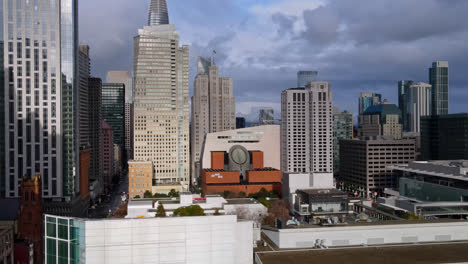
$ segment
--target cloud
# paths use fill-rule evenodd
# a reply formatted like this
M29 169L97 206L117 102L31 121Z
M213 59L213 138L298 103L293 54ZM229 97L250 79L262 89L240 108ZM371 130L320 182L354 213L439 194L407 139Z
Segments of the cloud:
M400 79L410 79L428 82L428 68L435 60L448 60L450 64L451 92L451 111L461 111L467 106L461 98L467 98L468 94L463 92L468 85L468 80L466 76L468 47L468 22L465 18L468 8L468 1L454 0L450 1L438 0L362 0L358 1L337 0L203 0L203 4L198 0L168 0L171 23L175 23L181 36L181 42L191 44L191 81L196 74L196 56L210 56L213 49L217 50L216 61L222 75L232 77L234 82L234 92L240 113L253 116L257 110L254 105L273 104L278 112L281 91L295 86L297 70L318 70L320 79L331 81L336 103L343 110L357 111L357 99L360 91L379 91L392 102L396 102L396 82ZM114 69L132 70L133 37L146 22L148 1L108 0L80 1L80 25L81 39L90 43L93 73L103 77L106 71Z

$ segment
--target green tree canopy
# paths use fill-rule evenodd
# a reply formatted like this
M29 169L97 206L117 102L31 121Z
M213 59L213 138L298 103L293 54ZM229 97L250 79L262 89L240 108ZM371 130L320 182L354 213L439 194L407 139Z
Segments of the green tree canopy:
M158 217L166 217L166 212L162 204L159 204L158 208L157 206L157 211L155 216Z
M173 214L173 216L204 216L205 214L203 209L198 205L192 205L185 207L181 207L175 210Z
M146 192L145 190L144 197L145 198L152 198L153 196L151 192L147 190Z

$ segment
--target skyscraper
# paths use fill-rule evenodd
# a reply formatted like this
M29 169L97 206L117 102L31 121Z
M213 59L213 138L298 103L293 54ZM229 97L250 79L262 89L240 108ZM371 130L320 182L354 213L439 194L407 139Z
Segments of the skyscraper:
M316 71L299 71L297 74L297 87L303 88L305 87L311 82L317 81L318 72Z
M133 98L133 79L131 73L127 71L110 71L107 73L106 82L109 83L121 83L125 84L125 149L126 155L127 160L133 159Z
M449 111L449 99L448 95L449 91L449 66L447 61L437 61L433 62L432 66L429 70L429 81L432 86L432 115L447 115Z
M259 112L259 125L270 125L274 123L274 112L273 108L269 108L269 107L267 108L261 108Z
M236 129L245 128L245 118L243 117L236 117Z
M125 85L122 83L103 83L102 86L102 116L104 121L112 128L114 143L122 147L125 145L125 103L124 99L125 95Z
M72 213L66 202L87 202L73 199L80 193L79 143L79 90L78 83L77 0L43 1L4 1L3 17L5 44L3 50L6 71L4 77L6 87L4 97L4 114L5 151L5 179L4 183L7 197L17 197L21 177L25 175L30 178L38 173L42 175L42 192L45 199L54 198L56 202L63 198L60 209L63 214Z
M411 84L413 84L413 81L409 80L401 80L399 81L398 82L398 106L401 111L402 115L403 132L404 131L409 131L409 122L408 117L406 111L407 107L406 104L408 95L408 91Z
M431 97L432 85L420 82L412 83L407 91L406 100L407 100L405 104L406 108L405 110L407 123L408 123L408 132L415 132L419 133L421 129L420 120L422 116L427 116L431 115Z
M281 169L283 173L309 173L313 188L328 188L333 186L333 126L332 103L332 94L329 82L312 82L305 88L295 88L286 90L282 92L281 103ZM307 188L311 186L303 186Z
M155 192L159 184L174 184L178 183L187 184L189 180L189 106L188 102L189 90L189 50L188 46L179 47L179 34L176 30L174 25L169 25L165 19L156 19L160 17L164 18L167 12L165 8L160 8L166 5L164 0L152 0L151 5L148 25L138 31L138 35L134 39L134 156L134 160L141 161L152 161L155 170L153 182Z
M198 72L194 82L194 94L192 98L192 115L191 138L191 146L192 152L191 157L192 179L194 181L199 178L200 168L197 166L200 159L201 150L204 139L207 133L218 132L228 130L232 130L236 128L235 106L235 100L233 96L232 79L228 77L219 77L219 68L206 58L199 57L198 62Z
M338 171L340 158L339 153L339 144L340 140L353 139L353 115L347 111L340 112L338 108L334 106L333 111L333 156L334 172Z
M377 105L381 103L381 94L365 92L363 92L360 94L359 101L359 115L362 115L367 109L368 108L372 106Z
M89 175L90 183L93 181L97 181L98 190L96 190L96 193L101 193L104 189L104 185L102 161L101 155L102 151L102 135L101 131L102 129L101 125L102 117L102 82L100 78L91 78L88 80L89 90L89 120L90 142L91 149L90 164L90 171Z

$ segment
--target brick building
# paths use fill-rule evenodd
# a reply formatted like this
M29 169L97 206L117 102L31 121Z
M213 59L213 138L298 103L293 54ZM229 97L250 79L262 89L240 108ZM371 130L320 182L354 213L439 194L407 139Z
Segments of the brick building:
M221 151L215 151L211 152L211 168L202 169L202 175L201 179L202 187L202 193L205 195L222 193L226 191L236 194L242 193L249 194L259 192L263 187L268 191L275 191L281 194L281 171L273 168L268 168L264 167L264 153L261 151L249 151L240 145L236 145L231 148L229 152Z
M18 238L29 242L33 244L34 250L33 258L35 263L42 263L43 241L42 226L43 220L42 216L43 212L41 182L41 175L37 175L31 179L23 178L20 190L20 208L18 226Z

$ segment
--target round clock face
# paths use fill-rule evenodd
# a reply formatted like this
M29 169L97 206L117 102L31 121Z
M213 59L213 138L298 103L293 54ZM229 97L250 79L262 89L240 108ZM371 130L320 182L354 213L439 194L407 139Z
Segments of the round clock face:
M247 159L247 154L242 149L238 148L232 151L231 156L232 160L237 164L241 165L245 163L246 163Z

